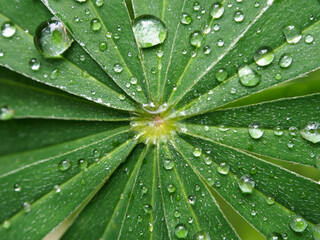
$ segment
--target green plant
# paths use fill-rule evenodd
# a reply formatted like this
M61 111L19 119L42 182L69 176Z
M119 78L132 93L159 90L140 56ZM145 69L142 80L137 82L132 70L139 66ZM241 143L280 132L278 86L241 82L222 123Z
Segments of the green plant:
M195 1L156 1L134 0L130 3L118 0L43 0L43 4L35 0L3 0L0 4L0 66L0 90L1 118L0 127L1 140L0 155L0 233L1 239L41 239L57 228L65 232L61 239L239 239L238 235L225 217L215 199L225 199L220 205L229 204L267 239L320 239L320 184L285 168L285 162L320 168L319 144L320 140L320 93L247 105L262 100L255 93L302 76L319 68L320 16L320 5L318 1L279 0ZM319 178L319 170L314 170L315 178ZM267 96L266 101L278 97Z

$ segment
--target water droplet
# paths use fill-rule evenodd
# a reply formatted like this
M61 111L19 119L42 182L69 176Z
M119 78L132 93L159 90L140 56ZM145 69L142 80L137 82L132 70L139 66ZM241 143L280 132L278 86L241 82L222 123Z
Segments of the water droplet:
M289 142L288 140L287 147L291 149L294 147L294 142L290 140Z
M143 186L141 190L142 194L146 194L148 192L148 188L144 186Z
M14 110L12 109L8 106L1 106L0 109L0 120L9 120L13 118L14 114Z
M307 44L311 44L312 43L314 39L312 35L309 34L305 36L305 41Z
M221 18L224 12L224 7L221 3L217 2L218 3L214 3L212 7L211 13L210 13L212 17L216 19Z
M88 0L75 0L75 1L80 3L84 3Z
M16 32L16 26L11 22L4 22L1 28L1 32L3 37L7 38L11 38Z
M273 53L271 48L267 47L260 47L256 52L254 56L254 59L257 65L261 66L265 66L269 65L273 62L274 58L274 53Z
M169 170L173 169L174 165L174 162L173 161L169 159L165 159L163 163L163 167L167 170Z
M104 5L104 0L96 0L95 2L96 6L100 7Z
M148 204L145 204L143 207L144 211L148 214L151 214L153 210L152 206Z
M180 21L182 24L188 25L192 22L192 18L189 14L185 13L184 12L181 16Z
M61 191L61 189L59 185L55 185L53 188L55 189L56 193L60 193Z
M186 224L180 223L176 225L175 228L174 232L175 232L176 237L180 239L185 238L186 238L188 234L188 230L185 225Z
M276 136L280 136L283 135L284 131L280 129L282 128L279 127L275 127L273 132Z
M261 76L258 74L252 69L247 65L246 65L242 67L238 70L238 71L240 82L243 86L252 87L253 87L259 84L261 79Z
M279 66L283 68L288 68L292 63L293 59L291 55L292 54L288 54L287 53L283 54L280 58L279 62Z
M130 78L130 83L134 85L137 84L137 78L133 77Z
M3 222L3 228L8 229L11 227L11 223L7 220Z
M190 195L188 198L188 202L192 205L194 205L196 201L196 197L194 195Z
M71 162L67 159L63 160L58 164L58 169L61 171L67 171L71 166Z
M202 153L202 149L198 148L195 148L193 152L193 155L196 157L200 157Z
M21 186L18 184L14 184L14 191L16 192L20 192L21 190Z
M320 124L317 122L310 122L301 130L300 131L301 137L313 143L317 143L320 142Z
M211 240L211 239L208 233L207 233L203 231L201 231L197 232L193 237L193 240Z
M35 32L34 41L35 45L39 52L43 54L46 57L55 57L60 55L68 49L71 45L73 41L72 37L65 26L61 21L55 20L50 20L42 23L38 26Z
M266 200L266 203L269 205L273 205L275 201L274 198L270 197L269 196Z
M125 95L122 94L118 94L120 95L118 96L120 100L125 100Z
M159 58L163 57L164 52L160 49L156 52L156 53Z
M314 226L312 231L314 240L320 240L320 224L318 224Z
M224 46L224 42L221 38L219 41L218 39L217 45L220 47Z
M174 213L174 215L177 219L178 218L181 216L180 212L176 210Z
M79 169L85 170L87 168L88 164L87 160L83 159L79 159L81 160L78 160L78 166L81 168Z
M244 193L252 193L253 189L254 189L255 183L248 175L245 175L241 177L239 181L239 186L240 190Z
M58 77L59 73L59 68L58 70L57 68L53 70L50 75L50 79L53 80L54 80Z
M248 131L250 136L254 139L258 139L262 137L264 133L264 130L258 128L260 127L256 124L252 124L250 125L249 126Z
M121 73L123 70L122 64L121 66L118 62L117 64L114 65L113 70L117 73Z
M218 82L222 82L227 79L228 74L226 70L223 68L221 69L219 69L216 73L215 75Z
M107 42L104 41L99 43L99 47L100 51L104 52L107 48Z
M190 34L190 38L189 40L191 45L195 47L200 47L203 39L203 35L202 32L198 31L194 31L194 32Z
M135 19L133 25L133 29L136 39L139 44L140 48L147 48L155 46L163 43L165 40L167 36L167 30L164 24L161 20L154 16L148 15L144 15Z
M98 19L92 19L90 23L91 29L94 31L98 31L100 30L102 25L101 24L100 20Z
M211 52L211 48L209 46L205 46L203 49L205 55L209 55Z
M234 15L234 21L239 23L243 21L245 16L244 15L241 11L237 11Z
M28 213L29 211L30 213L31 207L30 203L26 202L23 203L23 207L25 211L26 212Z
M296 44L301 40L302 36L301 31L299 27L293 24L288 24L288 25L284 27L282 31L286 38L286 41L290 44Z
M167 188L167 189L169 193L173 193L177 190L176 189L175 185L171 184L169 184Z
M281 235L277 233L272 233L268 238L267 240L282 240L283 239Z
M29 64L30 68L32 69L30 70L37 71L40 69L40 63L38 59L34 58L30 59Z
M301 217L297 215L296 215L291 219L290 224L290 226L293 231L298 232L302 232L306 229L308 225L306 221L307 220L305 220Z
M193 8L195 11L199 11L201 7L200 3L196 2L195 1Z
M225 175L229 173L230 167L231 166L227 163L223 162L219 164L217 168L217 171L221 174Z
M289 129L289 134L292 136L296 136L299 132L298 128L294 126L291 126Z

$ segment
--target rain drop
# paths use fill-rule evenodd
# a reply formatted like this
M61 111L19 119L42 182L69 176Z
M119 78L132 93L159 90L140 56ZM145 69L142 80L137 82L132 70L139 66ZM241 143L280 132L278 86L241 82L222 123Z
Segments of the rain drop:
M14 114L14 110L12 109L8 106L1 106L0 109L0 120L9 120L13 118Z
M273 131L273 132L276 136L280 136L283 135L284 131L280 129L282 128L278 127L275 127Z
M195 47L200 47L203 39L203 35L202 32L198 31L196 31L190 34L190 38L189 40L191 45Z
M277 233L272 233L268 238L267 240L282 240L283 239L281 235Z
M216 73L215 75L218 82L222 82L227 79L228 74L226 70L223 68L221 69L219 69Z
M151 214L153 210L152 206L148 204L145 204L143 207L144 211L148 214Z
M114 65L113 70L117 73L121 73L123 70L122 64L121 66L118 62L117 64Z
M177 238L182 239L187 237L188 233L188 230L185 225L186 224L180 223L175 226L175 230L174 231Z
M269 205L273 205L275 201L274 198L270 197L269 196L266 200L266 203Z
M30 70L37 71L40 69L40 63L38 59L34 58L30 59L29 64L30 68L32 69Z
M307 224L306 220L305 220L301 217L297 215L295 215L291 220L290 222L290 226L293 231L298 232L302 232L306 229L308 224Z
M171 184L169 184L167 188L167 189L169 193L173 193L177 190L176 189L175 185Z
M107 42L103 41L104 42L100 42L99 45L99 49L102 53L103 52L107 49Z
M51 74L50 75L50 79L53 80L54 80L58 77L59 73L59 69L55 68L57 69L52 70Z
M219 164L217 168L217 171L221 174L225 175L229 173L230 167L231 166L227 163L223 162Z
M16 27L13 23L9 22L4 22L1 28L1 32L3 37L7 38L11 38L16 32Z
M224 7L221 3L217 2L218 3L214 3L212 7L211 13L210 13L212 17L216 19L221 18L224 12Z
M262 137L264 133L264 130L258 128L260 127L256 124L252 124L250 125L249 126L248 131L250 136L254 139L258 139Z
M243 21L245 16L244 15L241 11L237 11L234 15L234 21L239 23Z
M274 53L273 53L271 48L267 47L262 47L257 50L254 56L254 59L257 65L261 66L265 66L269 65L273 62L274 58Z
M81 160L78 160L78 165L80 169L85 170L87 168L88 164L87 160L83 159L79 159Z
M174 162L172 160L166 159L165 159L163 163L163 167L167 170L169 170L173 169L174 165Z
M301 130L300 131L301 137L313 143L317 143L320 142L320 124L317 122L310 122Z
M100 7L104 4L104 0L96 0L95 2L96 6Z
M314 226L312 231L314 240L320 240L320 224Z
M188 198L188 202L192 205L194 205L196 201L196 197L194 195L190 195Z
M211 239L208 233L207 233L203 231L201 231L197 232L193 237L193 240L211 240Z
M284 36L285 34L286 40L289 44L296 44L301 40L302 36L301 31L299 27L293 24L289 24L282 29Z
M186 13L184 13L181 15L180 22L185 25L189 25L192 21L192 17L188 14Z
M312 35L309 34L305 36L305 41L307 44L311 44L312 43L314 39Z
M34 43L39 52L43 54L46 57L56 57L60 55L68 49L72 45L73 40L70 34L67 29L61 21L55 20L50 20L42 23L38 26L35 32Z
M202 149L198 148L195 148L193 152L193 155L196 157L200 157L202 153Z
M14 191L16 192L20 192L21 190L21 186L18 184L14 184Z
M67 171L71 166L71 162L67 159L63 160L58 164L58 169L61 171Z
M292 54L288 54L287 53L283 54L280 58L279 62L279 66L283 68L288 68L292 63L293 59L291 55Z
M2 226L4 227L2 228L9 229L11 227L11 223L7 220L5 221L4 221Z
M239 186L240 190L244 193L252 193L253 189L254 189L255 183L248 175L245 175L241 177L239 181Z
M252 69L247 65L246 65L242 67L238 70L238 71L240 82L243 86L252 87L253 87L259 84L261 79L261 76L258 74Z
M166 27L162 21L156 17L151 15L144 15L135 19L133 25L133 29L136 39L139 44L140 48L147 48L155 46L163 43L165 40L167 36L167 31Z
M98 19L92 19L90 25L92 30L94 31L98 31L100 30L102 25L101 24L100 20Z

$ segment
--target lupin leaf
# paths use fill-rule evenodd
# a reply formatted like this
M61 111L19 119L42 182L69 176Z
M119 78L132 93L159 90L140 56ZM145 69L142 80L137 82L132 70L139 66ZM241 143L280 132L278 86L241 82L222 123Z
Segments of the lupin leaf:
M226 210L227 205L248 222L262 239L319 239L320 231L319 185L320 173L320 140L319 93L315 90L297 89L286 98L273 96L272 86L295 79L319 68L320 60L318 47L320 7L319 1L279 0L186 1L106 0L11 0L0 3L0 135L3 140L0 145L0 238L11 240L22 239L162 239L250 239L241 226ZM313 170L312 181L309 173L298 174L292 165ZM304 84L291 81L291 88L302 88ZM255 93L255 104L248 98Z

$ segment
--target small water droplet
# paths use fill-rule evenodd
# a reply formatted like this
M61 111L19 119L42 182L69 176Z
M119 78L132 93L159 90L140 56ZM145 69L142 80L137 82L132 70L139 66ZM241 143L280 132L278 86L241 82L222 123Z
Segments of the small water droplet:
M229 163L223 162L219 164L217 168L217 171L221 174L225 175L229 173L230 167Z
M136 39L139 44L140 48L147 48L155 46L163 43L165 40L167 36L167 31L166 27L162 21L156 17L151 15L144 15L135 19L133 25L133 29Z
M35 32L34 41L35 45L39 52L43 54L46 57L55 57L60 55L68 49L71 45L73 41L72 37L65 26L61 21L57 20L50 20L42 23L38 26Z
M121 64L118 63L114 65L113 70L117 73L121 73L123 70L123 68Z
M104 41L99 43L99 47L100 51L104 52L107 48L107 42Z
M148 214L151 214L153 210L152 206L149 204L145 204L143 207L144 211Z
M252 193L253 189L254 189L255 183L248 175L245 175L241 177L239 181L239 186L240 190L244 193Z
M37 71L40 69L40 63L38 59L34 58L30 59L29 64L30 68L32 69L30 70Z
M211 52L211 48L209 46L205 46L203 49L205 55L209 55Z
M179 218L181 216L179 211L176 210L174 213L174 217Z
M84 3L88 0L75 0L76 2L80 3Z
M169 193L173 193L177 190L176 189L175 185L171 184L169 184L167 188L167 189Z
M203 35L202 32L198 31L194 31L194 32L190 34L190 38L189 40L191 45L195 47L200 47L203 39Z
M190 195L188 198L188 202L192 205L194 205L196 201L196 197L194 195Z
M63 160L58 164L58 169L61 171L68 171L66 170L70 169L71 165L71 162L67 159Z
M269 205L273 205L275 201L274 198L270 197L269 196L266 200L266 203Z
M79 159L81 160L78 160L78 166L81 168L79 169L85 170L87 168L88 164L87 160L83 159Z
M100 30L102 26L100 20L98 19L92 19L90 23L91 29L94 31L98 31Z
M288 68L292 63L293 59L291 55L292 54L288 54L287 53L283 54L280 58L279 62L279 66L283 68Z
M16 192L20 192L21 190L21 186L20 185L16 183L17 184L14 184L13 188L14 186L14 191Z
M11 22L4 22L2 25L1 30L2 36L6 38L11 38L16 32L16 26Z
M166 170L170 170L173 169L174 165L174 162L173 161L169 159L165 159L163 162L163 166Z
M307 220L305 220L300 216L296 215L291 219L290 224L290 226L293 231L298 232L302 232L306 229L308 225L306 221Z
M219 69L216 73L215 75L218 82L222 82L227 79L228 74L226 70L223 68L221 69Z
M300 132L301 137L313 143L317 143L320 142L320 124L317 122L309 122Z
M12 109L8 106L1 106L0 109L0 120L9 120L13 118L14 114L14 110Z
M57 68L53 70L50 75L50 79L53 80L54 80L58 77L59 73L59 69Z
M177 238L182 239L187 237L188 233L188 230L185 225L186 224L180 223L175 226L175 230L174 231Z
M243 21L245 16L244 15L241 11L237 11L234 15L234 21L239 23Z
M259 84L261 79L261 76L252 69L247 65L241 67L238 71L240 82L243 86L249 87L253 87Z
M211 240L211 239L208 233L207 233L203 231L201 231L197 232L193 237L193 240Z
M274 58L274 53L273 53L271 48L267 47L260 47L256 52L254 56L254 59L257 65L261 66L265 66L269 65L273 62Z
M289 142L288 140L287 147L291 149L294 147L294 142L290 140Z
M258 128L260 127L256 124L252 124L250 125L249 126L248 131L250 136L254 139L258 139L262 137L264 133L264 130Z
M4 221L2 226L4 227L2 228L8 229L12 226L11 225L10 221L6 220L7 221Z
M216 19L221 18L224 12L224 7L221 3L217 2L218 3L214 3L212 7L212 9L210 13L212 17Z
M25 211L26 212L28 213L29 211L30 213L31 207L30 203L26 202L23 203L23 207Z
M163 57L164 52L160 49L156 52L156 53L159 58Z
M286 40L289 44L296 44L301 40L302 36L301 31L299 27L293 24L288 24L282 29L284 36L285 34Z
M142 194L147 194L148 190L148 188L144 186L143 186L141 190Z
M53 188L55 189L56 193L60 193L61 191L61 189L59 185L55 185Z
M96 6L100 7L104 5L104 0L96 0L95 2Z
M180 20L181 23L185 25L189 25L192 21L192 17L188 14L186 13L182 13Z
M195 11L199 11L201 7L200 3L199 2L195 2L193 8Z
M282 240L283 239L281 235L277 233L272 233L268 238L267 240Z
M193 152L193 155L196 157L200 157L202 153L202 149L198 148L195 148Z
M289 134L292 136L296 136L299 132L298 128L294 126L291 126L289 129Z
M309 34L305 36L305 41L307 44L311 44L312 43L314 39L312 35Z

